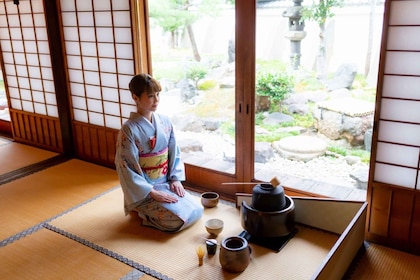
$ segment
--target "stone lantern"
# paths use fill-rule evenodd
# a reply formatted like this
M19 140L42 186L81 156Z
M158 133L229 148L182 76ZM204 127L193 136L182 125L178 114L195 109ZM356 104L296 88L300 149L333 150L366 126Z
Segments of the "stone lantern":
M285 37L290 40L290 54L291 64L294 70L297 70L300 64L301 51L301 40L305 38L306 34L304 30L305 23L301 20L301 12L303 8L301 4L304 0L293 0L294 6L289 7L284 11L283 16L289 18L289 29Z

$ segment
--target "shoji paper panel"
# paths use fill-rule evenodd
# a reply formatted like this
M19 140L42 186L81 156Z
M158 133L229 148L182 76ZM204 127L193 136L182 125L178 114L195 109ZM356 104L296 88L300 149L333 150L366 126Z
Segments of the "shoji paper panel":
M420 123L420 21L419 13L420 9L420 1L391 1L390 5L391 9L390 13L385 55L385 63L382 87L382 97L379 115L377 151L374 180L378 182L386 183L413 189L418 189L420 185L419 179Z
M19 7L11 1L0 1L0 13L2 17L0 21L0 42L4 60L4 70L6 78L10 100L10 108L52 117L58 117L58 113L51 63L47 32L44 12L43 1L39 0L33 0L29 1L20 1Z
M133 104L128 88L128 82L134 74L134 63L131 12L130 11L130 0L60 0L63 22L64 37L69 76L71 81L70 92L72 99L73 112L75 120L114 129L120 128L125 116L122 115L122 107Z

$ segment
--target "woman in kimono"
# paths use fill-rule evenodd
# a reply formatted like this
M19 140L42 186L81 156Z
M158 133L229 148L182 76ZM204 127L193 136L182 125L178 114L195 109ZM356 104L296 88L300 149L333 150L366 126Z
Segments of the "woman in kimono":
M133 77L128 85L137 108L137 112L132 112L129 118L123 125L118 135L115 162L116 168L124 195L124 201L125 215L134 210L141 217L143 225L151 226L163 231L174 232L184 229L200 219L203 213L203 206L186 191L181 183L185 178L184 165L180 157L180 151L175 138L172 124L168 117L155 112L159 103L161 87L157 80L146 74L140 74Z

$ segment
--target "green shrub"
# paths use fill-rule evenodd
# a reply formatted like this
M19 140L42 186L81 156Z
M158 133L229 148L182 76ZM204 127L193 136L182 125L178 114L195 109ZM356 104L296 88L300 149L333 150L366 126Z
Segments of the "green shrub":
M203 90L207 90L216 88L218 84L218 82L214 80L205 80L198 84L198 89Z
M341 147L335 146L331 146L327 148L328 150L329 151L340 155L345 156L348 154L346 149Z
M271 102L277 104L286 98L292 91L294 86L293 82L293 78L285 69L284 71L275 72L259 73L257 74L256 89L256 94L263 96L269 96Z
M315 126L316 120L314 116L310 113L306 114L307 115L292 114L293 118L293 120L288 122L285 122L281 123L281 127L289 127L298 126L306 128L311 128Z
M263 121L265 118L264 113L262 112L257 112L255 115L255 125L261 125L259 126L263 125Z
M370 158L371 154L369 151L357 149L356 149L349 151L350 155L359 157L363 163L368 163L370 162Z
M255 138L255 142L268 142L270 143L281 140L281 139L292 136L296 136L299 135L299 132L295 131L287 132L282 132L276 131L278 132L273 132L269 134L256 135Z
M186 77L189 79L193 80L195 83L196 88L198 88L198 82L206 76L207 72L207 68L203 65L197 63L192 65L189 68L186 73Z
M370 152L368 151L354 148L352 149L346 149L342 147L334 146L330 146L329 148L328 146L328 151L344 156L350 155L353 156L359 157L363 163L369 163L370 161Z
M224 135L228 135L230 138L234 139L235 137L235 123L233 122L223 122L220 127L220 128Z

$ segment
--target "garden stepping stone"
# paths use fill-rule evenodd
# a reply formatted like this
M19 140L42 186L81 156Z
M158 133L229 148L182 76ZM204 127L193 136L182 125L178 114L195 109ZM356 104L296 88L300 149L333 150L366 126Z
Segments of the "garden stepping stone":
M273 143L274 148L282 157L293 160L308 161L315 158L325 154L327 149L327 145L325 141L317 137L311 136L299 135L301 136L295 136L287 137Z

